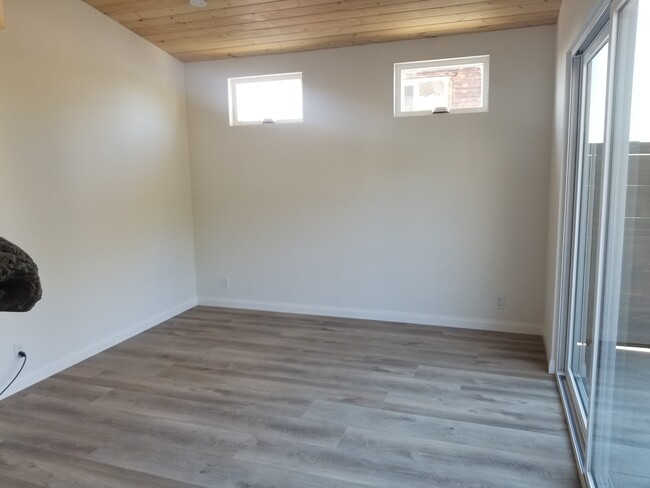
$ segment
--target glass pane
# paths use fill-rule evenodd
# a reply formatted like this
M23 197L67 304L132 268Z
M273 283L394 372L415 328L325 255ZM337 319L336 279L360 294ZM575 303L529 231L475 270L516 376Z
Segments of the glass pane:
M302 104L301 81L297 79L292 80L270 81L238 84L236 90L238 114L238 121L243 122L260 121L266 119L277 120L289 120L302 118Z
M620 236L612 247L619 250L616 255L615 292L610 319L604 321L603 326L611 339L602 344L603 354L599 369L599 395L594 453L594 469L599 485L617 488L650 488L650 91L650 0L635 0L627 3L620 13L617 43L617 59L614 118L612 200L618 210L612 221Z
M292 77L283 74L281 79L275 79L275 74L267 77L254 77L250 79L233 79L229 80L234 91L230 94L236 98L231 105L236 107L236 123L246 123L268 121L301 121L303 116L302 85L301 75L297 74Z
M404 70L402 73L402 111L418 111L427 110L432 111L438 108L448 109L450 106L450 76L437 76L435 73L423 72L423 70Z
M569 371L576 383L577 392L585 411L588 412L588 401L592 368L592 359L598 271L600 220L602 203L603 151L607 81L608 50L606 43L588 60L584 72L585 103L583 125L584 129L581 168L579 179L579 201L577 219L577 240L573 330Z
M486 82L489 56L481 56L472 58L472 62L458 62L458 60L435 60L412 63L400 63L395 66L399 70L400 100L399 110L404 113L425 111L470 110L478 111L486 108L487 104Z

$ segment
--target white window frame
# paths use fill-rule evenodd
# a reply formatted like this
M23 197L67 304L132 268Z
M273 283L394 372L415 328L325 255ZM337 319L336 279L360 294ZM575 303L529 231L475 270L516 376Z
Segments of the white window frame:
M238 85L249 83L257 83L267 81L300 80L301 84L301 89L300 93L301 101L303 96L302 89L302 72L287 73L264 75L229 78L228 83L229 114L231 126L264 125L295 123L303 123L303 118L302 113L300 118L290 119L280 119L274 120L268 119L257 121L239 121L237 104L236 89Z
M455 109L449 110L449 113L455 114L484 112L488 112L489 86L489 73L490 55L478 55L473 56L432 60L396 63L394 65L394 117L403 117L427 115L432 114L432 110L406 111L402 111L402 72L406 70L429 68L443 68L447 67L451 68L459 66L476 65L481 64L483 67L482 90L482 107Z

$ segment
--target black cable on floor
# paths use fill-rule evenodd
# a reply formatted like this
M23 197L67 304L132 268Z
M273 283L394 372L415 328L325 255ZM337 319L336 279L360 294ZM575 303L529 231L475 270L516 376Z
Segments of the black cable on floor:
M15 376L7 386L0 392L0 396L6 392L9 388L15 381L24 369L27 359L27 354L23 351L18 352L18 356L23 358L23 363L19 370Z

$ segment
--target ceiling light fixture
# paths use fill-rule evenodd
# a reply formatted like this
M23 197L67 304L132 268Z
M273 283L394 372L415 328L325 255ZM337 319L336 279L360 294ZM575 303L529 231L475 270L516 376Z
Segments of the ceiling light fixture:
M199 8L207 6L207 4L206 0L189 0L189 3L191 6Z

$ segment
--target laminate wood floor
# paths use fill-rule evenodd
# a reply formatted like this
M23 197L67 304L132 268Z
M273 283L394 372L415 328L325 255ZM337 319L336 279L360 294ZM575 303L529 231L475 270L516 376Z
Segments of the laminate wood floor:
M546 373L542 341L539 337L366 321L197 307L0 402L0 488L431 488L576 488L579 484L554 378Z

